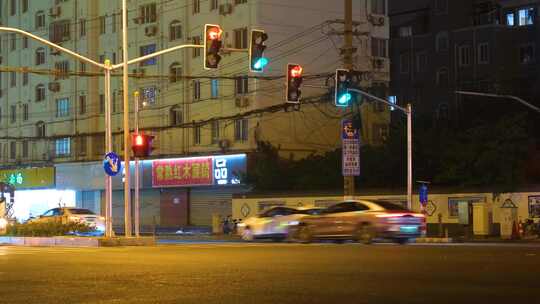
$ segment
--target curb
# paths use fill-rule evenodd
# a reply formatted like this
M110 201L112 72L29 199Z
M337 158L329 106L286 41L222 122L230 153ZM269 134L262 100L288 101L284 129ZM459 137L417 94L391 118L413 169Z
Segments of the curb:
M437 238L425 237L421 237L423 238L418 238L414 241L417 243L452 243L456 241L452 238Z
M0 237L0 245L20 246L39 247L102 247L125 246L151 246L156 245L156 239L152 237L130 238L100 238L78 237Z

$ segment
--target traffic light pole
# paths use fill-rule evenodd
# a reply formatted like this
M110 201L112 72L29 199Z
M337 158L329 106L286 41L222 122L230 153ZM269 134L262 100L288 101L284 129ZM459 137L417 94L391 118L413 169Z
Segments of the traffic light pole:
M412 105L408 103L406 108L400 106L392 103L388 101L375 96L361 90L348 88L348 91L355 92L360 94L368 98L385 104L391 108L395 108L399 110L404 113L407 117L407 207L410 211L412 208Z
M134 193L135 198L134 211L134 220L135 236L140 238L140 201L139 196L140 180L139 173L140 175L139 168L139 158L135 156L135 183L134 188L135 186ZM135 134L139 134L139 121L138 117L139 111L139 92L135 90L134 95L134 110L135 130Z
M353 70L353 63L352 59L353 51L352 39L353 41L352 22L352 0L345 0L345 16L344 45L343 51L344 57L344 68L349 70ZM354 176L344 176L344 197L353 197L355 194L355 180Z
M112 137L111 114L111 79L110 60L105 60L105 65L108 69L105 69L104 89L105 97L105 133L106 149L107 153L112 151ZM113 237L112 220L112 177L107 174L105 176L105 216L106 220L105 235L107 237Z

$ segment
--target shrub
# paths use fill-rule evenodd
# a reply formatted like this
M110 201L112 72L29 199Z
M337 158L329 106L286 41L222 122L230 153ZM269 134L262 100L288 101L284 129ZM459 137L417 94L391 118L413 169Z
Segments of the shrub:
M17 223L7 227L7 234L14 236L41 236L45 237L52 236L60 236L70 234L87 233L95 231L95 227L92 227L84 223L71 222L67 223L63 223L60 221L52 221L50 222L30 222L21 224Z

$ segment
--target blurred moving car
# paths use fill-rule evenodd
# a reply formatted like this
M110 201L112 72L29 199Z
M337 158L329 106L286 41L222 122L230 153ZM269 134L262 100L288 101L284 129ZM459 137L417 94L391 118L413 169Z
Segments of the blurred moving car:
M347 201L335 204L321 211L320 214L302 218L294 232L294 237L305 243L318 239L349 240L353 240L368 244L372 242L377 238L383 238L390 239L398 243L406 243L411 239L424 235L426 227L425 215L411 211L399 205L385 201L375 200L355 200L353 201Z
M87 209L70 207L63 207L61 208L54 208L47 211L43 214L35 218L30 219L28 222L37 223L60 221L65 224L70 222L74 222L83 223L96 228L95 234L103 234L105 230L105 217L97 215L91 211Z
M255 239L265 239L282 240L287 238L288 236L289 227L297 225L303 217L310 215L318 214L321 209L319 208L298 208L284 207L280 206L271 208L261 214L260 215L248 218L237 225L237 233L246 241L251 241Z

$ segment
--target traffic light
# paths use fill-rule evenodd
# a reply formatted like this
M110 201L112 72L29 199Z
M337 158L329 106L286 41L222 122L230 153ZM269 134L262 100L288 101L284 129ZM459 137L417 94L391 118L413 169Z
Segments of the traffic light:
M335 105L339 107L348 107L351 102L353 96L349 91L348 93L348 89L351 85L351 76L349 70L345 69L337 69L335 76Z
M150 155L153 149L153 145L152 147L154 136L147 135L142 133L138 133L140 134L132 134L132 147L133 155L140 158L147 157Z
M264 42L268 39L268 35L264 31L260 30L251 30L250 41L249 55L250 69L251 72L262 72L264 68L268 63L268 59L263 56L266 48Z
M302 74L304 69L300 65L296 64L287 64L287 68L286 99L288 103L300 103L301 93L300 87L303 80Z
M208 70L213 69L217 69L220 61L221 57L219 53L222 47L222 34L223 32L219 25L207 24L205 25L205 29L204 50L205 48L204 57L204 68Z

